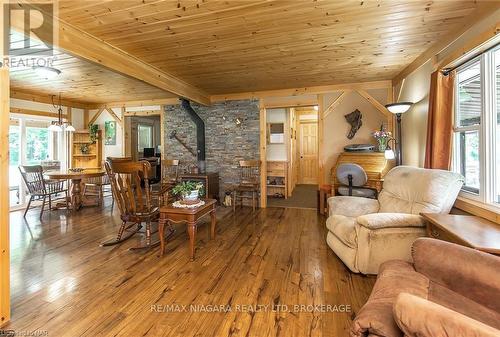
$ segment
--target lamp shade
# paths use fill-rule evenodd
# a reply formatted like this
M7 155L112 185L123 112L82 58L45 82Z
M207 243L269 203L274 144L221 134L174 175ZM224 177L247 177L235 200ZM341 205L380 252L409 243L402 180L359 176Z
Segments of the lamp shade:
M393 150L389 147L385 150L385 151L384 155L387 160L391 160L395 158L395 154Z
M394 103L385 105L385 106L391 113L396 114L401 114L407 112L413 104L412 102L397 102L399 103Z
M52 122L52 123L48 128L48 130L55 132L59 132L62 131L62 127L56 122Z

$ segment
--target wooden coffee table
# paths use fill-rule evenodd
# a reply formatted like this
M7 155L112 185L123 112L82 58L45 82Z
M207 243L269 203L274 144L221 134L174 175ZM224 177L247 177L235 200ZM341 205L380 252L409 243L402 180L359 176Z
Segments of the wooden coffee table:
M489 253L497 255L500 255L500 225L480 217L465 215L440 214L428 213L422 213L421 216L427 221L427 233L429 237L455 243Z
M160 255L163 256L165 249L165 240L164 233L165 225L169 223L186 223L189 237L190 251L190 258L193 262L195 255L195 243L197 228L197 222L203 217L207 215L211 216L210 238L215 239L216 211L216 199L202 199L205 201L205 205L195 208L176 208L172 206L172 204L160 207L159 231L160 241Z

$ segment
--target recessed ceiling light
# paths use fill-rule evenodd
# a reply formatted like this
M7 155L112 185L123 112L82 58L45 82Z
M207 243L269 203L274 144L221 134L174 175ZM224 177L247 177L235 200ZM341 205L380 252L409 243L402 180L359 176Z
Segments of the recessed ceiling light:
M61 72L60 70L52 67L42 66L36 66L32 68L38 73L40 77L42 77L46 79L52 79L58 76Z

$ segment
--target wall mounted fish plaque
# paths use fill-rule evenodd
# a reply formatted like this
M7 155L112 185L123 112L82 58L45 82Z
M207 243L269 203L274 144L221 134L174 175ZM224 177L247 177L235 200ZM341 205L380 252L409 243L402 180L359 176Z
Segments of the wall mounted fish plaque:
M362 124L362 116L361 112L357 109L352 112L348 114L344 115L346 121L350 124L351 128L347 136L348 139L352 139L355 135L357 131L361 128Z

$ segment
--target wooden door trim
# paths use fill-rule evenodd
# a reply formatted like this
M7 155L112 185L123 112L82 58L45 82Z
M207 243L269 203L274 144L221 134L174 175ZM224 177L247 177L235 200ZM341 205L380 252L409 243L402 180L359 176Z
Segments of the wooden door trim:
M0 137L4 140L0 142L0 169L3 173L0 179L0 273L0 326L2 326L10 320L10 248L9 227L10 223L9 218L9 179L8 175L9 169L9 131L10 93L9 89L10 83L8 68L0 68Z
M267 208L267 145L267 114L265 105L262 99L259 102L259 123L260 127L259 134L260 162L261 160L260 177L260 208Z

